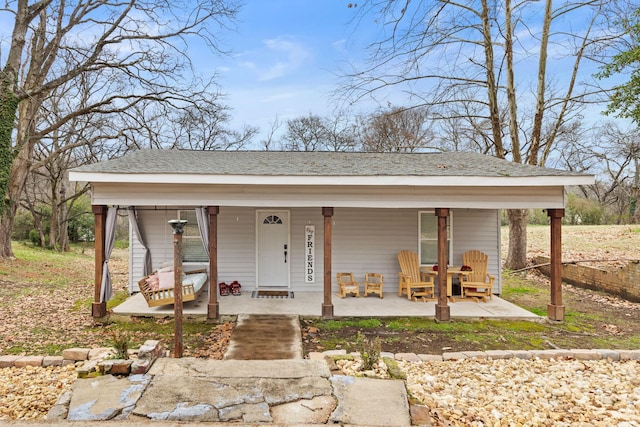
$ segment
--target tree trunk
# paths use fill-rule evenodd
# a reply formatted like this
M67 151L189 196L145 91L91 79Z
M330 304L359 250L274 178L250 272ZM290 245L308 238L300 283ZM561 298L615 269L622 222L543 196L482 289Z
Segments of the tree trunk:
M11 44L3 70L0 74L0 258L9 258L14 256L11 247L11 232L19 198L14 198L14 194L10 193L11 187L10 181L13 174L12 164L13 160L13 149L12 144L14 126L20 100L16 93L18 84L18 72L22 63L21 59L26 42L26 35L29 23L33 15L29 15L29 7L28 0L19 0L16 5L15 21L12 34Z
M11 245L11 234L13 227L16 212L19 204L18 202L22 194L29 170L29 162L26 163L22 153L28 144L25 145L14 161L7 189L7 194L9 202L5 207L0 218L0 258L14 258Z
M57 250L58 249L59 229L59 201L57 195L57 187L55 179L50 179L51 203L50 205L51 209L50 222L49 239L48 246L50 249Z
M58 247L61 252L67 252L70 250L68 234L68 210L66 192L67 194L67 185L66 176L62 174L60 183L59 198L59 214L57 219L58 223Z
M507 88L506 86L507 95L509 118L509 130L511 142L511 150L514 162L518 163L522 163L521 148L519 138L516 90L516 86L514 74L513 41L513 30L512 17L511 0L505 0L505 49L507 80Z
M494 71L494 57L491 24L489 17L489 5L487 0L482 0L482 10L481 14L483 34L483 45L485 54L486 74L489 114L492 129L493 141L493 145L495 148L495 157L505 159L505 154L502 139L502 132L501 121L498 98L498 88Z
M14 257L11 246L11 233L13 226L16 212L26 184L29 175L33 157L34 141L30 136L34 134L35 121L26 119L35 116L35 112L41 104L41 100L32 97L31 99L22 102L19 107L18 132L17 132L20 149L12 162L10 175L7 183L5 205L0 218L0 258Z
M639 159L636 157L634 157L634 178L632 188L632 197L630 205L630 223L636 224L640 222L640 178Z
M509 227L509 233L508 254L505 267L512 270L521 269L527 267L527 227L529 212L527 209L509 209L507 212Z

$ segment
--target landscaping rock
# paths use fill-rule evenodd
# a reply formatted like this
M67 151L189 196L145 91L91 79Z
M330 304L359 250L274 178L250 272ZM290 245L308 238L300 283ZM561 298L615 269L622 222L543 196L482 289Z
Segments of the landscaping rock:
M101 377L86 379L78 379L74 384L72 397L69 410L68 421L98 421L114 419L126 419L152 378L147 375L137 375L125 377L119 379L111 375L106 375Z
M43 367L56 366L62 366L65 359L61 356L45 356L42 361L42 365Z
M466 359L468 358L468 356L462 352L446 352L442 354L442 359L445 361L457 360Z
M164 351L160 340L148 340L139 348L137 358L147 360L154 360L162 356Z
M371 426L411 426L408 404L408 398L403 380L382 380L366 378L358 378L346 376L334 376L330 378L334 391L334 395L337 399L338 405L329 419L329 423L366 425Z
M418 363L398 362L407 374L407 391L431 410L431 415L444 425L469 425L471 420L478 425L504 425L504 423L516 425L640 425L640 412L636 403L640 401L640 366L634 359L623 363L610 360L584 360L569 359L555 360L536 358L527 360L517 357L506 359L467 359L435 364L426 362Z
M88 360L92 360L97 359L103 360L111 357L115 354L115 350L111 348L100 347L98 348L93 348L89 350L88 355Z
M395 355L395 359L398 360L403 360L417 362L421 360L415 353L396 353Z
M23 356L14 361L14 366L17 367L24 367L29 366L38 367L42 366L42 361L43 363L44 356Z
M0 356L0 368L8 368L14 366L15 361L20 358L20 356L8 355L3 355L5 356Z
M86 378L98 372L98 365L99 361L96 359L87 361L77 368L77 374L78 378Z
M71 390L68 390L60 395L55 404L48 412L44 419L51 421L56 420L63 420L67 417L72 396Z
M419 354L418 356L421 361L439 362L443 361L442 357L441 355L427 354Z
M63 358L66 359L76 361L84 361L89 359L89 355L90 349L86 348L71 348L63 350Z
M98 363L99 370L102 374L121 375L129 375L131 370L131 366L133 361L129 359L111 359L109 360L105 360Z
M140 359L133 361L133 362L130 367L130 372L132 375L139 374L144 374L148 372L152 365L154 360L144 359Z

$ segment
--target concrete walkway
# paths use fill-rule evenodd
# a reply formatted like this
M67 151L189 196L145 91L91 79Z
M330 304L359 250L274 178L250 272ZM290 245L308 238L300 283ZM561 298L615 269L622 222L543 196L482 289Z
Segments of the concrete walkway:
M303 359L303 351L300 324L298 317L289 315L255 315L239 314L224 358L234 360L267 360L290 359Z
M159 358L147 374L120 378L109 375L90 379L79 379L74 384L67 420L85 423L107 420L124 421L129 423L156 422L250 423L286 425L335 424L378 426L406 426L411 424L407 393L403 381L360 378L332 374L326 361L303 359L299 321L297 317L285 316L240 316L236 331L232 333L230 346L224 360L208 360L192 358L173 359ZM287 355L288 359L266 360L244 360L253 351L257 358L268 358L268 342L274 355Z

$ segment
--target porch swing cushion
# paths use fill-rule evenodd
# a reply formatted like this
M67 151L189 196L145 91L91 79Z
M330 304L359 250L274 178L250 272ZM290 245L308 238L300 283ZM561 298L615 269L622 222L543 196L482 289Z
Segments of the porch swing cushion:
M149 307L174 304L174 287L163 288L162 286L156 286L154 276L158 277L156 272L142 279L138 283L140 290L144 297ZM198 298L205 288L205 285L208 281L208 276L205 269L187 272L183 275L182 286L183 302L193 301ZM173 272L171 274L173 278Z

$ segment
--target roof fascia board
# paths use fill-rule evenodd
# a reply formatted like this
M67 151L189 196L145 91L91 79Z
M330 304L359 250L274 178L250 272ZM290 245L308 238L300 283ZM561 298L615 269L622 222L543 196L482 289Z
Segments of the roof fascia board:
M594 183L594 175L588 175L528 176L524 177L514 176L494 177L478 176L330 176L278 176L256 175L214 175L192 174L130 174L79 172L69 171L69 181L96 182L128 183L181 184L214 184L223 185L227 184L238 185L280 185L295 186L302 185L345 186L349 185L354 186L435 186L452 187L469 186L473 187L490 186L529 186L533 185L548 186L557 186L590 185Z

